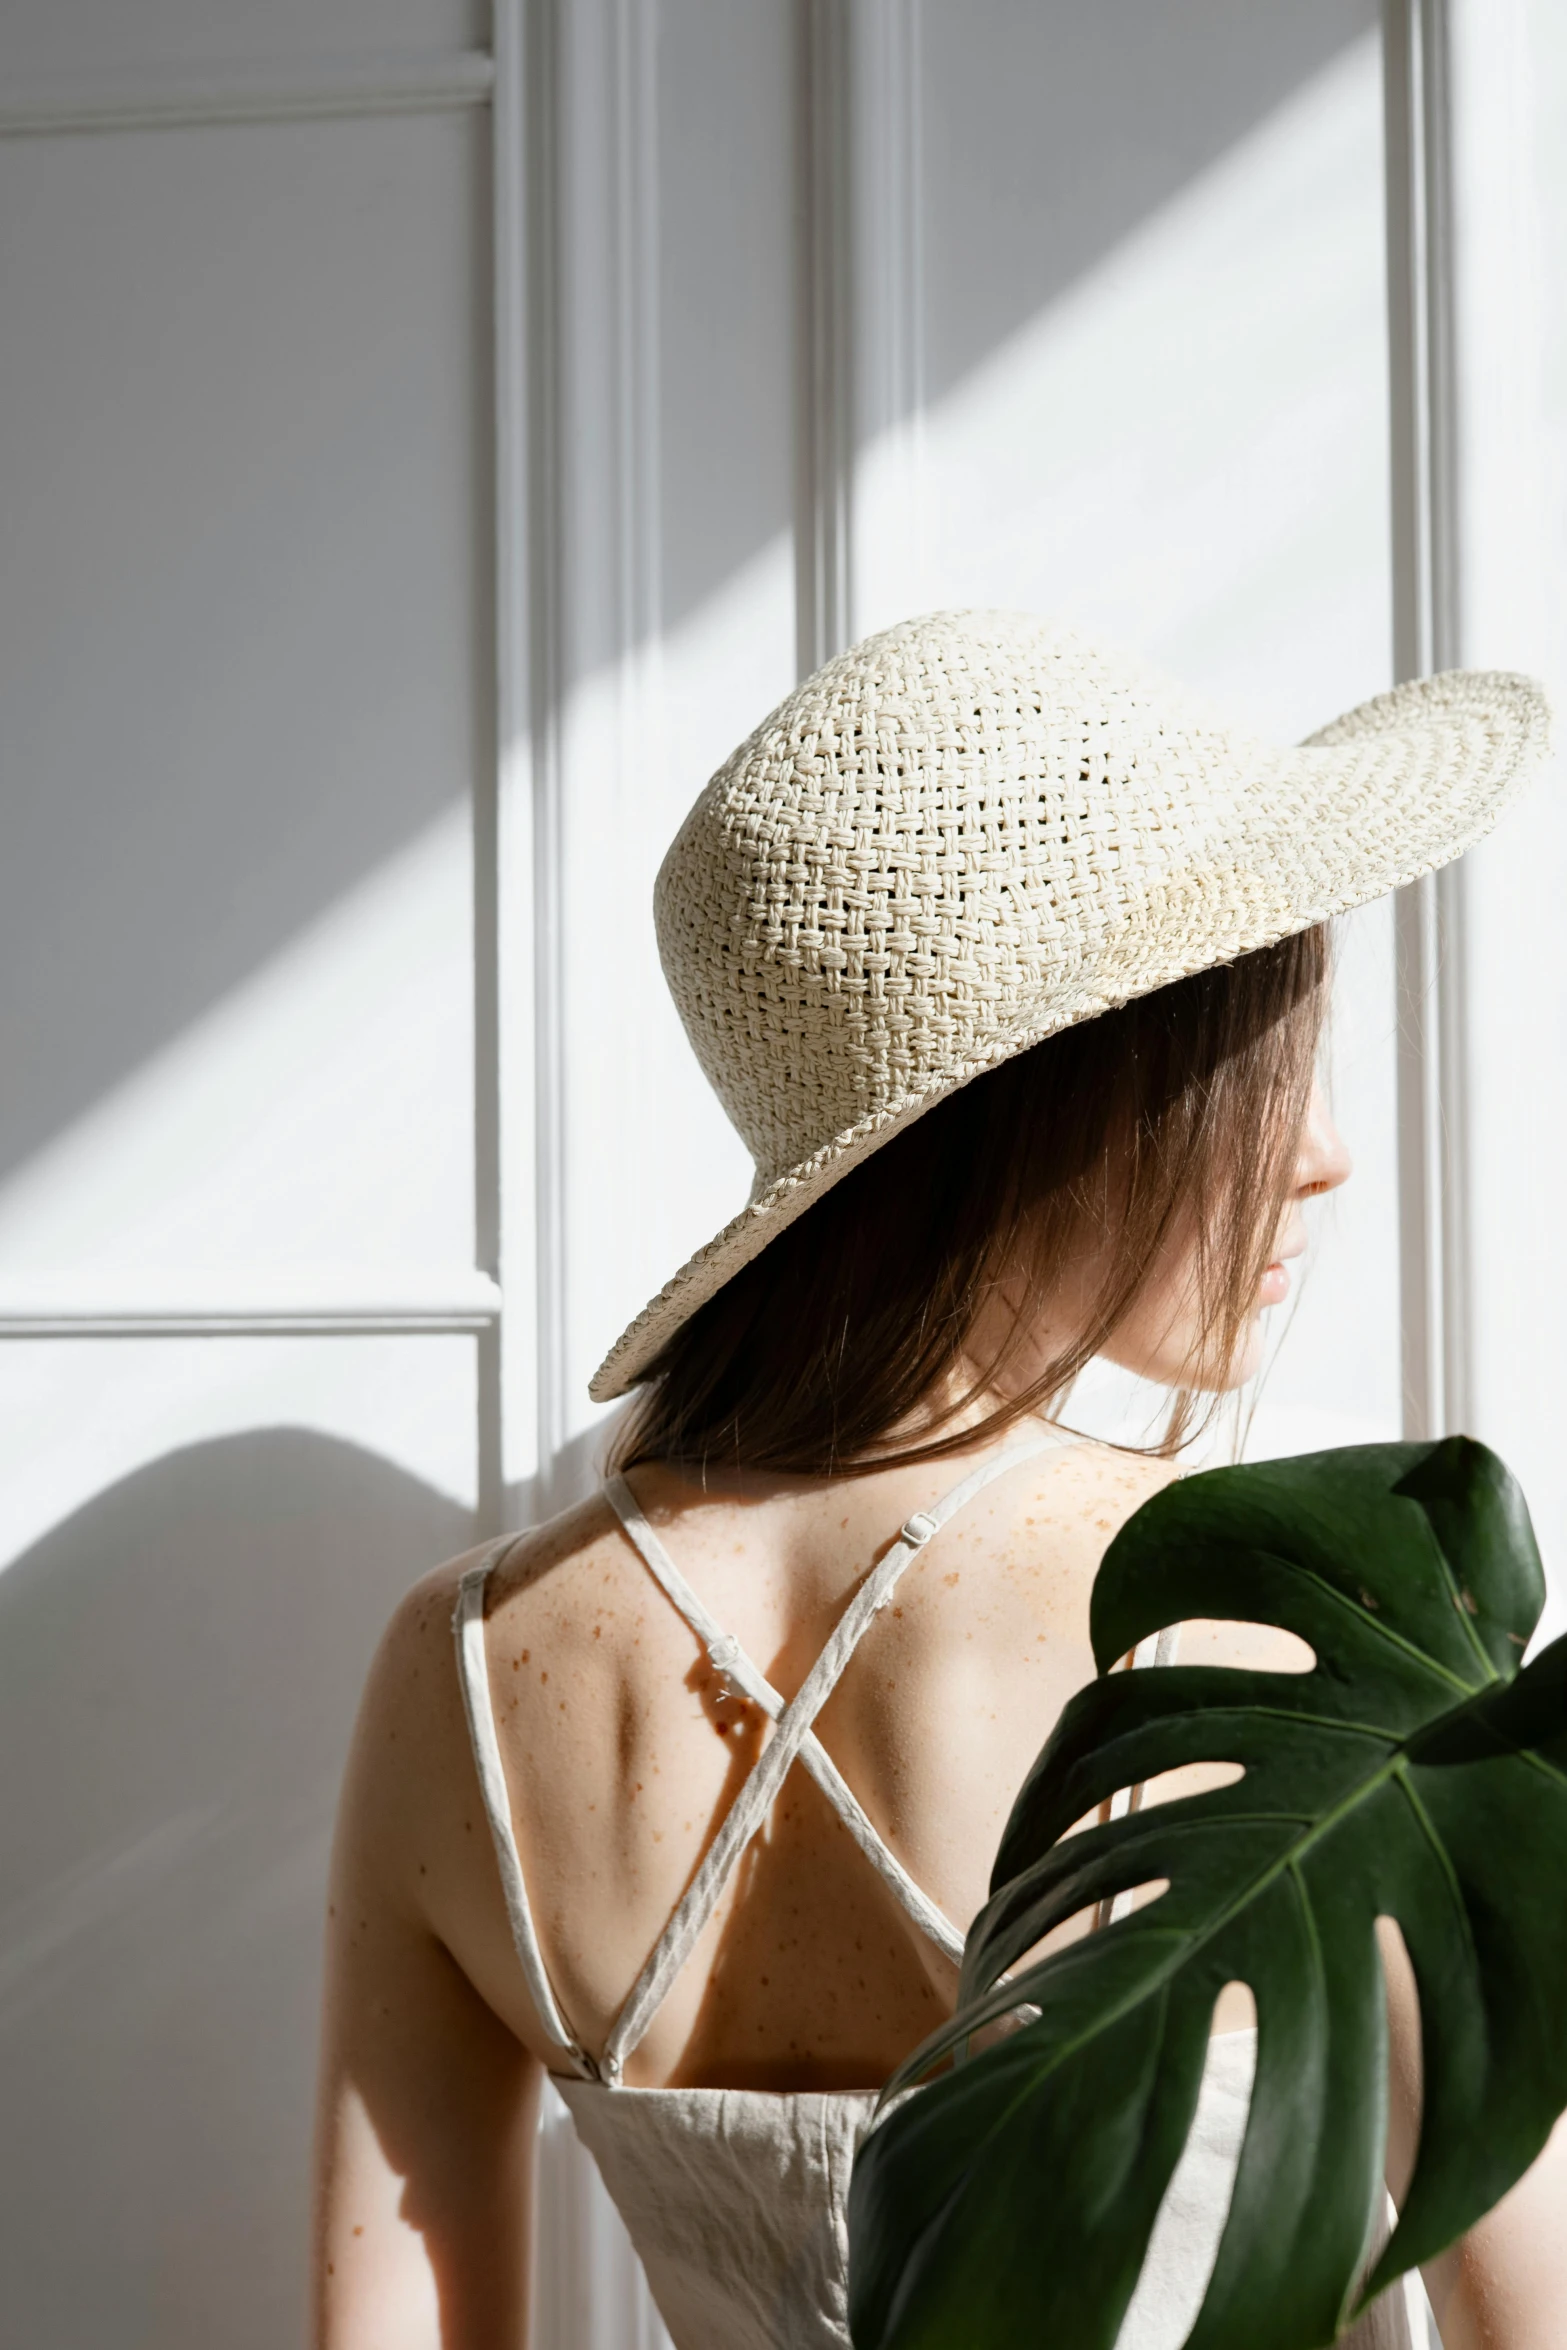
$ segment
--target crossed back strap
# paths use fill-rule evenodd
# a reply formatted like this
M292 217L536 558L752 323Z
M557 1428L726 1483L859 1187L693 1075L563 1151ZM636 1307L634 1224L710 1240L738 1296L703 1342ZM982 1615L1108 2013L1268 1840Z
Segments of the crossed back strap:
M796 1759L809 1771L858 1845L918 1926L951 1960L961 1960L964 1939L891 1853L815 1735L813 1725L874 1616L888 1604L903 1572L934 1535L991 1482L1036 1454L1076 1441L1058 1430L1038 1430L978 1466L930 1507L909 1517L888 1551L847 1602L826 1645L792 1701L786 1702L734 1638L722 1628L676 1566L622 1478L611 1478L604 1491L631 1543L722 1674L773 1721L774 1729L642 1970L597 2060L585 2049L563 2016L543 1962L523 1880L495 1725L484 1647L484 1591L488 1576L509 1545L499 1544L461 1578L454 1620L465 1707L519 1964L539 2019L575 2073L617 2087L627 2060L639 2043L711 1915L736 1864L765 1819Z

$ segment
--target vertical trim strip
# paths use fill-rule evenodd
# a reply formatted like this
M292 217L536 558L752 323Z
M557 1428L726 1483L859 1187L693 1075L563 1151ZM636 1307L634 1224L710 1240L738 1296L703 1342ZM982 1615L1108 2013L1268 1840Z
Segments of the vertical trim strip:
M526 970L519 972L513 943L519 901L526 905L527 872L517 873L517 802L529 797L527 636L526 357L523 329L524 145L521 0L493 0L494 68L491 153L491 204L495 726L490 790L476 800L474 834L476 1113L476 1234L479 1263L499 1284L502 1311L480 1342L478 1370L478 1499L481 1531L497 1534L505 1522L508 1441L514 1442L518 1400L513 1391L519 1358L526 1376L531 1348L531 1286L511 1239L531 1223L531 1185L517 1198L514 1185L528 1153L518 1149L517 1121L530 1116L531 1044Z
M863 634L908 616L924 602L924 316L922 0L797 0L797 206L798 482L796 503L797 665L804 675Z
M622 653L632 690L623 700L622 774L640 780L647 759L646 723L658 713L658 642L662 622L659 352L659 210L657 72L658 0L613 0L612 104L615 135L610 163L613 184L612 303L619 366L616 376L618 618Z
M1448 0L1383 0L1395 676L1400 681L1457 665L1462 658L1455 339L1451 44ZM1461 864L1400 891L1395 912L1398 986L1398 1124L1401 1312L1405 1435L1435 1436L1469 1419L1469 1264L1464 1173L1464 896Z
M607 602L615 663L615 735L602 805L606 829L618 843L614 880L618 903L615 918L631 937L648 920L648 867L655 869L665 843L649 826L649 812L660 803L665 756L660 319L661 283L658 88L659 0L608 0L609 238L604 326L610 363L614 462L608 551L616 570ZM629 1035L620 1043L619 1112L628 1133L653 1132L655 1103L646 1090L652 1079L647 1057ZM592 1361L575 1367L581 1396Z
M617 1013L593 939L631 940L644 930L649 859L657 854L663 756L658 69L661 16L656 0L531 0L552 44L533 95L537 156L535 327L538 665L537 788L539 1291L539 1512L579 1500L590 1465L582 1339L598 1325L606 1277L635 1243L635 1208L618 1207L614 1238L593 1237L600 1181L628 1137L648 1132L656 1065Z
M922 0L855 0L849 65L851 178L853 410L844 421L853 592L845 625L850 640L906 618L926 603L924 435L925 379L924 131L922 73Z
M850 32L848 0L797 0L797 295L798 399L796 523L797 667L804 677L851 642L852 572L851 504L854 388L850 115Z
M529 1154L534 1210L530 1278L534 1307L531 1467L540 1480L564 1444L566 1429L565 1085L564 1064L564 766L562 734L566 686L562 626L565 583L561 403L560 109L561 105L560 30L556 0L510 0L526 9L526 330L529 361L527 464L531 596L528 621L531 697L527 723L531 765L530 884L527 900L532 1055Z

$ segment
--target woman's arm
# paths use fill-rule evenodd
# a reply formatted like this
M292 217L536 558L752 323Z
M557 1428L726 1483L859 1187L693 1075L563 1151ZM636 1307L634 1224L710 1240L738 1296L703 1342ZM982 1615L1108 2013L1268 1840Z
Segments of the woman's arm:
M1533 2166L1503 2200L1456 2245L1421 2271L1446 2350L1567 2350L1567 2119L1565 2115ZM1390 2111L1388 2180L1395 2202L1401 2202L1412 2172L1418 2135L1420 2096L1419 2007L1413 1974L1401 1936L1384 1923L1378 1930L1388 1994L1390 2034Z
M1423 2272L1445 2350L1567 2350L1567 2117L1563 2117L1537 2161L1518 2184L1458 2245Z
M428 1887L446 1876L477 1792L464 1805L456 1773L471 1770L465 1746L452 1753L455 1693L449 1626L450 1595L439 1578L409 1597L385 1636L365 1692L345 1782L331 1872L322 2060L317 2121L313 2299L315 2350L522 2350L526 2337L533 2150L542 2068L472 1987L429 1922Z

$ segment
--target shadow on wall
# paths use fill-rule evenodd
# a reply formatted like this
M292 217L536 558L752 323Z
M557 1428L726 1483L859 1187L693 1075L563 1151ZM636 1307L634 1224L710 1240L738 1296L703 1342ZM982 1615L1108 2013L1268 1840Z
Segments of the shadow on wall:
M1378 22L1375 0L1319 0L1305 8L1280 0L1118 1L1114 7L1084 8L1069 0L989 7L983 40L976 40L971 6L927 6L923 14L931 301L939 313L927 363L926 395L936 398L963 379L1024 324L1053 306L1112 252Z
M271 1429L175 1453L104 1493L0 1577L0 1943L0 2340L32 2349L276 2350L302 2338L308 2142L316 2034L323 1879L338 1785L360 1685L382 1623L409 1582L474 1539L468 1513L372 1455L314 1434Z

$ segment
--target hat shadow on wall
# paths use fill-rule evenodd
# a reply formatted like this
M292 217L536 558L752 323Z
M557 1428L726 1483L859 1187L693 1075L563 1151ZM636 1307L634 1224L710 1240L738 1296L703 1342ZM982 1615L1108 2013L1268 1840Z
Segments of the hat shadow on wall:
M372 1453L309 1432L270 1428L173 1453L97 1497L0 1576L0 2035L0 2339L45 2350L109 2341L175 2350L272 2350L303 2338L310 2125L324 1877L338 1787L358 1694L378 1633L399 1596L424 1570L473 1542L470 1514Z

